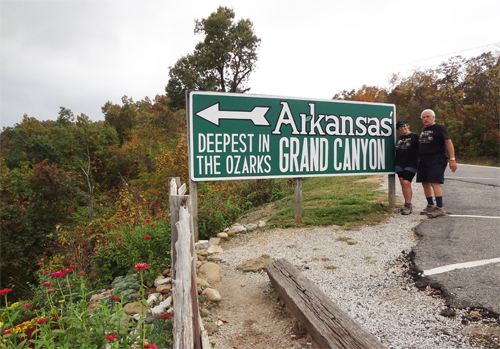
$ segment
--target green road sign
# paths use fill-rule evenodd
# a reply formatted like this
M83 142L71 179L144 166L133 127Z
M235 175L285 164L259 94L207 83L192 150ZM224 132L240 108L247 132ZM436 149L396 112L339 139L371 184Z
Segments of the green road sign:
M268 178L286 178L370 174L394 174L395 105L389 104L305 99L270 96L208 92L190 92L188 109L189 155L190 176L193 181L226 180Z

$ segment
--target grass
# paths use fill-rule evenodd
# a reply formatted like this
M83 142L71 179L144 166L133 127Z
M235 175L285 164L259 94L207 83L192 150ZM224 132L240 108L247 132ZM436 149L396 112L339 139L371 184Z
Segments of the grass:
M368 176L347 176L345 177L333 177L307 178L303 180L302 194L303 198L302 205L302 225L296 225L294 218L294 197L293 193L274 203L274 209L268 221L271 228L277 227L316 226L337 225L346 228L352 228L359 225L376 224L384 220L389 209L387 205L388 198L387 194L377 190L379 183Z

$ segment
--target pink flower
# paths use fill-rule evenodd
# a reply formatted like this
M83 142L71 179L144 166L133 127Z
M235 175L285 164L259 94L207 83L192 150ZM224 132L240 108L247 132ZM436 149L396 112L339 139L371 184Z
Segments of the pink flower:
M52 289L49 289L48 291L47 289L47 293L52 293L56 290Z
M53 277L63 277L65 273L61 271L62 272L55 272L50 275Z
M40 266L43 265L43 262L40 262L36 265Z
M148 268L149 267L147 263L138 263L133 267L137 270L144 270Z
M229 217L232 217L232 215L229 215Z
M111 334L112 335L108 335L106 338L107 341L111 341L115 339L116 338L115 335Z
M44 272L44 274L47 274L51 272L47 270L47 271Z
M150 219L146 219L145 222L146 223L150 223Z
M204 218L207 218L207 215L204 215Z
M86 273L84 271L80 271L80 274L83 275Z
M145 240L149 240L152 238L148 235L145 235L144 238Z
M70 265L69 268L74 268L75 266L74 265Z
M157 349L157 345L156 344L152 344L154 345L151 345L149 349Z
M29 306L29 304L27 303L23 305L24 308L28 308Z
M50 282L46 282L42 283L42 286L50 286L54 285Z

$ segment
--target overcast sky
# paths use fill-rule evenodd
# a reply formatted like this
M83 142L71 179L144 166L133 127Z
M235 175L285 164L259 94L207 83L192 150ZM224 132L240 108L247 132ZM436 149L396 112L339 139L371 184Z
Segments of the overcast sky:
M41 120L56 119L61 106L71 109L76 116L83 113L95 121L104 119L101 108L108 100L119 105L124 94L136 101L162 94L168 81L168 69L181 57L193 52L195 44L203 39L194 33L194 20L208 17L220 5L234 8L236 19L247 18L253 22L256 35L262 39L257 68L250 79L251 94L327 99L344 89L357 89L364 84L387 88L390 75L399 71L405 77L415 68L435 68L439 63L459 54L465 57L471 57L500 48L500 30L498 19L500 0L423 0L419 1L383 0L323 0L243 0L185 0L139 1L117 0L1 1L0 16L1 30L0 127L11 126L22 121L24 113Z

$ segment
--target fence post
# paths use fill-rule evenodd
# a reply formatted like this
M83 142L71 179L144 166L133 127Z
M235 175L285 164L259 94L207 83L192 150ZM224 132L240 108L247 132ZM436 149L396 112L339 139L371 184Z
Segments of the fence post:
M389 203L389 207L391 208L395 208L396 206L396 197L395 174L389 174L388 177L388 189Z
M295 178L294 181L294 211L295 223L297 224L301 224L302 222L302 178Z

